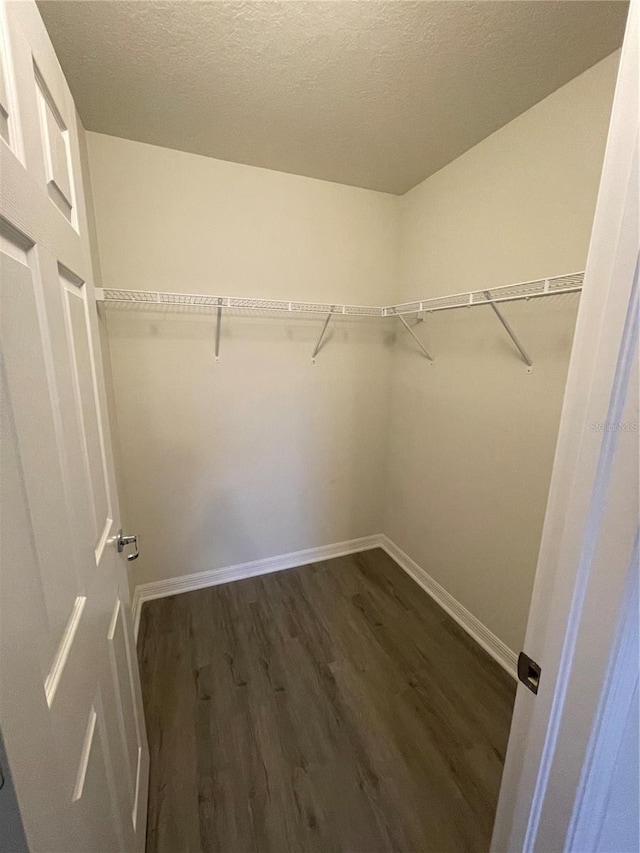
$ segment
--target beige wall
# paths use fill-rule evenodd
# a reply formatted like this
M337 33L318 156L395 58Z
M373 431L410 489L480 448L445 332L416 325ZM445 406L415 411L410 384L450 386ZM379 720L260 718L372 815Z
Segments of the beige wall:
M404 337L395 351L392 378L388 498L384 532L513 650L519 651L524 636L578 300L574 295L508 305L503 310L535 363L531 376L490 309L459 310L430 315L419 330L437 360L430 368ZM597 64L401 198L399 300L493 286L584 269L618 61L617 54Z
M418 330L434 351L436 363L430 368L400 328L392 350L393 321L337 322L316 366L309 360L322 320L225 317L220 362L213 363L213 318L190 314L108 311L124 524L141 535L143 556L132 567L132 585L383 532L513 649L518 651L525 628L578 298L569 296L511 305L503 309L535 361L530 376L490 310L455 311L431 315ZM104 286L379 304L584 269L617 63L614 55L564 87L404 196L398 197L219 161L90 133L88 143Z
M306 319L224 316L220 363L214 361L214 321L210 315L108 310L107 315L120 460L123 524L140 535L142 556L130 567L133 585L346 540L381 532L384 492L382 461L386 452L390 350L380 322L333 320L328 341L314 366L310 357L324 318ZM211 159L91 133L87 134L104 286L347 302L382 303L397 275L397 197Z

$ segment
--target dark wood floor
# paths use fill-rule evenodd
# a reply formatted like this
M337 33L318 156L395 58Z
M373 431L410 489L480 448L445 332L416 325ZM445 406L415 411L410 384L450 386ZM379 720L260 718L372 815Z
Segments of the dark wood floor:
M147 603L142 612L139 649L151 759L147 852L216 851L223 853L356 853L488 850L515 693L515 683L383 552L377 550Z

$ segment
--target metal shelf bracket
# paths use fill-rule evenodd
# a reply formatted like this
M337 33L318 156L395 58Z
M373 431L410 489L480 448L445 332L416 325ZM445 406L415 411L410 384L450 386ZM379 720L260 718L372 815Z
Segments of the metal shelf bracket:
M518 350L521 357L527 366L527 373L532 373L533 367L533 363L526 351L508 322L499 309L491 300L491 293L485 290L484 294L490 306L496 315L498 319L510 337L512 341Z
M405 319L402 315L398 314L397 317L401 322L407 331L411 336L427 359L428 359L432 364L434 360L432 356L417 336L413 330Z
M323 327L315 347L312 356L312 363L316 363L316 358L321 348L324 337L328 327L329 323L334 312L330 311L327 315L324 322Z
M217 308L216 315L216 321L215 344L215 361L218 362L220 361L219 353L220 349L221 323L222 319L222 308L220 304Z

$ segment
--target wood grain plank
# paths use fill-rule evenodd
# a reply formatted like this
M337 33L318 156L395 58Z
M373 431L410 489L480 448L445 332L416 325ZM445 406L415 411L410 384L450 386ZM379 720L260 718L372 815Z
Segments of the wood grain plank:
M515 694L515 683L383 552L377 549L287 571L146 603L142 611L139 650L151 759L147 852L216 851L223 853L366 853L488 850Z

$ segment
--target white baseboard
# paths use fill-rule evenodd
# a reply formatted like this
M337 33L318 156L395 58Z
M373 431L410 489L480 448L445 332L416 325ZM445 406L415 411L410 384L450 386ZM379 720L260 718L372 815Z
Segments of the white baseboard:
M135 636L137 640L142 606L146 601L191 591L305 565L311 563L372 549L381 546L383 537L379 534L346 541L234 565L140 585L135 587L132 603Z
M380 547L460 625L469 635L513 677L517 678L517 655L450 594L421 567L384 534L374 535L234 565L140 585L135 588L132 603L135 636L137 640L142 606L147 601L278 571Z
M515 679L517 679L517 655L447 591L424 569L415 562L384 534L380 538L380 547L420 586L492 657Z

